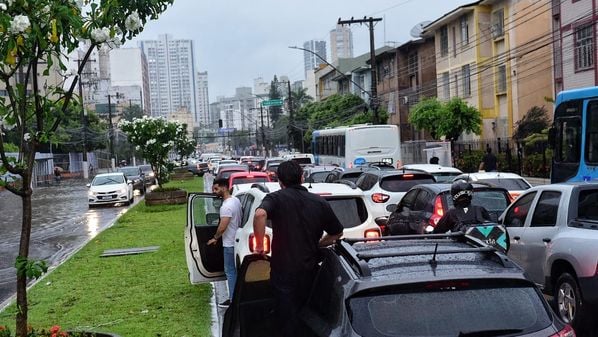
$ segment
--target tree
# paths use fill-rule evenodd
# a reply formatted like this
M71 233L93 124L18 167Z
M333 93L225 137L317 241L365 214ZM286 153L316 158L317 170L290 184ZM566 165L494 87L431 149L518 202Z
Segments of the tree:
M299 88L299 89L291 92L292 101L293 105L293 111L297 111L301 109L304 105L313 101L313 97L307 94L307 88Z
M537 134L540 133L549 126L549 119L546 108L543 105L542 107L534 106L528 110L521 120L519 120L516 124L515 132L513 134L513 138L518 140L522 140L533 134Z
M434 97L422 101L415 106L409 117L409 121L419 130L427 130L434 139L444 137L451 141L457 140L463 132L470 132L478 134L481 132L481 122L482 124L481 113L475 108L470 106L460 98L456 97L445 103L440 102Z
M21 176L22 185L18 187L6 186L7 190L22 198L22 225L18 256L15 264L17 271L17 299L16 330L17 336L27 337L28 306L26 286L28 278L39 277L46 271L45 262L29 260L29 250L32 218L31 205L31 183L36 153L40 145L53 140L66 115L75 111L81 111L81 104L72 99L81 73L93 50L102 46L117 46L137 35L148 19L156 19L174 0L131 1L74 0L13 0L0 3L0 82L7 94L0 98L0 150L1 170ZM77 74L69 85L54 82L54 73L67 70L64 62L83 40L88 41L84 56L79 62ZM14 130L18 137L19 155L15 158L8 158L3 137L4 131Z
M182 157L191 153L195 147L195 142L187 139L187 126L178 122L168 122L164 117L146 117L135 119L131 122L122 119L118 126L127 136L128 141L135 146L135 148L141 155L145 159L149 162L157 176L160 187L167 181L168 173L167 165L169 152L175 151Z
M136 118L142 118L144 114L142 109L141 106L137 105L130 105L132 106L128 106L123 109L122 118L128 121L132 121Z
M276 75L275 75L273 80L271 83L269 94L269 98L270 100L281 99L282 95L280 92L279 87L280 83L278 80ZM269 108L268 106L269 112L269 114L272 121L274 124L279 119L282 114L282 108L278 106L270 106Z

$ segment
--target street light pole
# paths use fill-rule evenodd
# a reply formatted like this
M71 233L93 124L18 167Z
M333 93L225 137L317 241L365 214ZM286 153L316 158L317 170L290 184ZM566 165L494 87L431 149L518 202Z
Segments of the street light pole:
M89 177L89 165L87 155L87 122L88 116L84 106L81 73L76 76L78 76L78 89L80 98L80 102L82 111L83 135L83 141L82 162L83 178L87 180ZM82 69L80 64L81 60L77 60L78 65L77 69Z
M107 95L108 99L108 108L109 128L109 149L112 169L116 168L115 167L114 149L113 146L114 141L113 136L113 124L112 119L111 98L111 94Z

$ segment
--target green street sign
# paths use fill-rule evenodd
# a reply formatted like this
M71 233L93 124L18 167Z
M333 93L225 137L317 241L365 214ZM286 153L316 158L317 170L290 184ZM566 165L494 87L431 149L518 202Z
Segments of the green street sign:
M274 100L270 100L262 101L261 105L265 107L272 106L282 106L283 104L283 100L281 99L272 99Z

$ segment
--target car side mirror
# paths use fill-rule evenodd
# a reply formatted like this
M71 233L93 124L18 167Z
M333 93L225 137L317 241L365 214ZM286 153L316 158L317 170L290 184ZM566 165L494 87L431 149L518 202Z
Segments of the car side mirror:
M91 186L91 184L89 183L85 185L87 186L85 187L90 188Z
M391 213L395 212L398 208L398 205L396 204L390 204L386 206L386 210Z

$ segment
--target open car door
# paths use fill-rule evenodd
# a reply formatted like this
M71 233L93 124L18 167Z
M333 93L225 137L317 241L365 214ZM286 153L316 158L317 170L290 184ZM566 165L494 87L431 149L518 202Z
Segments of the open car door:
M263 255L252 254L245 257L238 271L234 294L231 304L225 313L222 330L222 337L265 337L276 336L274 320L274 311L275 301L270 284L270 257Z
M224 272L223 253L222 240L218 240L217 244L213 245L207 245L207 242L215 235L219 222L219 210L223 200L212 194L204 193L189 193L187 201L187 218L185 230L185 246L186 260L189 272L190 282L195 284L226 279Z

